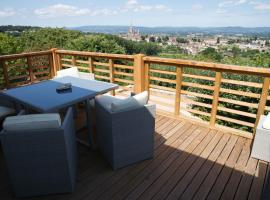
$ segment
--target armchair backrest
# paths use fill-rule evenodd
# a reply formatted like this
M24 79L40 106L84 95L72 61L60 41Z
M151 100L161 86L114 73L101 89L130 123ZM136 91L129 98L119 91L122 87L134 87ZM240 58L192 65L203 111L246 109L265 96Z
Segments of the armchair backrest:
M77 67L72 67L68 68L57 71L57 78L63 77L66 76L70 76L83 79L94 80L95 78L93 73L87 73L78 71Z
M3 132L5 133L18 132L36 132L54 130L65 130L65 128L69 126L68 124L73 122L73 117L72 108L69 108L65 116L63 123L61 123L61 119L59 114L55 113L49 114L41 114L27 115L23 115L22 112L19 115L6 118L3 124Z
M70 76L79 78L79 75L77 67L72 67L68 68L57 71L57 76L58 78L68 76Z
M13 102L1 92L0 93L0 106L13 107L14 107L14 102Z

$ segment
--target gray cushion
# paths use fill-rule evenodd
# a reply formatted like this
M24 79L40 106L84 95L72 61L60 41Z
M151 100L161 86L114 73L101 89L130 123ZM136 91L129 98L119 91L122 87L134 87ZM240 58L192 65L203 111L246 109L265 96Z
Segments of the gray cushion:
M6 118L3 124L3 129L7 131L13 131L32 130L49 129L60 128L61 126L61 119L59 115L60 114L34 114L32 115L25 115L9 117Z
M111 96L105 95L101 95L95 98L96 102L108 111L110 112L111 110L111 104L114 102L121 101L121 99Z
M270 112L265 119L262 126L265 130L266 129L270 130Z
M77 67L70 67L70 68L59 70L61 71L57 71L57 76L58 78L67 76L71 76L74 77L79 78L79 75Z
M146 91L144 92L143 92L134 96L123 99L120 99L115 97L103 95L96 98L97 102L103 107L107 110L111 112L119 112L126 111L141 107L147 104L148 98L148 92Z
M79 72L77 67L70 67L70 68L59 70L61 71L57 71L57 78L63 77L66 76L70 76L83 79L94 80L95 78L94 79L94 75L93 73Z
M78 71L79 78L84 79L91 80L95 80L94 74L93 73L79 72Z
M8 107L0 106L0 119L1 119L9 115L15 114L15 109L10 108Z

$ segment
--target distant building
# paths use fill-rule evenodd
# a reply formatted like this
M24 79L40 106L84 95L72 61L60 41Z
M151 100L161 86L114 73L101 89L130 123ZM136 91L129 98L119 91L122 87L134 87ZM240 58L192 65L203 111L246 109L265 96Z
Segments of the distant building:
M141 35L138 29L136 29L132 26L130 26L128 30L127 36L126 38L133 41L141 41Z
M169 41L167 42L169 46L170 45L178 45L177 38L175 37L169 37Z

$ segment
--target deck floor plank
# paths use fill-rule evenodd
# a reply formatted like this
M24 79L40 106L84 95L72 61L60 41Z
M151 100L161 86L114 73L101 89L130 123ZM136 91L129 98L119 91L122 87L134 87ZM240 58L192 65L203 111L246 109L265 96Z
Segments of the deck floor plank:
M192 124L190 128L189 126L186 130L182 131L183 129L177 133L180 133L180 137L175 138L173 139L177 139L169 145L167 143L172 137L168 140L166 141L164 147L165 149L160 156L156 158L153 162L133 179L124 187L113 196L112 199L120 199L124 197L124 198L128 196L130 192L131 192L146 178L147 178L150 173L162 163L164 159L165 159L172 153L175 148L183 143L196 128L197 127L193 125Z
M201 155L196 161L189 169L184 176L177 184L167 197L169 199L176 199L180 198L180 197L189 185L193 180L193 179L201 168L204 163L207 159L209 157L214 158L212 157L218 156L227 142L230 136L231 135L227 134L220 133L211 143L204 151Z
M221 150L219 155L218 153L214 155L209 157L209 158L203 165L197 174L189 185L186 190L183 194L181 198L189 200L193 198L197 191L200 187L204 180L207 180L208 176L211 179L214 174L210 174L215 172L216 168L215 167L216 165L219 169L227 159L233 148L238 138L236 136L232 135L229 139L226 145ZM211 185L208 186L211 187Z
M240 152L239 149L241 149L244 143L244 140L235 136L233 137L230 138L232 139L228 143L226 147L223 151L221 155L218 157L217 161L212 168L205 179L204 179L202 184L199 187L199 188L195 194L194 199L198 200L203 198L204 199L207 197L209 192L212 188L216 180L220 173L224 166L228 158L231 154L235 154L235 152L238 156ZM237 140L237 144L236 142Z
M156 191L158 191L165 185L170 184L167 182L171 182L171 177L176 170L185 163L187 159L191 156L192 156L198 152L201 152L206 146L212 138L214 133L216 132L212 132L208 129L206 129L200 134L206 134L206 136L201 140L196 141L196 144L189 147L179 158L172 164L170 166L145 192L141 195L139 199L150 199L155 195Z
M245 147L247 148L243 148L243 149L239 158L231 175L229 181L228 181L224 190L221 197L222 200L230 199L234 199L235 194L237 190L238 186L242 176L243 170L245 167L249 158L250 154L250 149L251 141L249 140L247 140Z
M232 153L226 162L221 172L218 176L215 182L213 187L209 193L208 197L206 198L209 200L214 200L219 199L229 179L235 165L241 153L246 140L245 138L239 138L238 142L234 149Z
M167 170L170 165L174 165L176 164L176 160L180 162L184 157L185 152L190 150L189 149L193 150L201 141L206 135L202 133L203 129L197 129L190 134L190 137L185 140L180 146L176 147L176 148L172 154L162 162L163 163L157 167L147 178L148 179L143 180L138 187L129 194L127 198L130 199L138 199L147 188L151 186L154 181L161 176L161 174Z
M267 166L268 164L266 162L262 161L259 160L258 163L254 178L253 179L252 185L250 191L248 199L251 200L261 199L260 198L261 196L264 183L264 181L267 171Z

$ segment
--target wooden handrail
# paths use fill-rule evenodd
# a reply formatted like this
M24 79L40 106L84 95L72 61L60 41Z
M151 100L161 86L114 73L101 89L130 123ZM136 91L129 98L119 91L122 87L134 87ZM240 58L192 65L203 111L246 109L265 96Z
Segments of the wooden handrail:
M103 58L120 59L124 59L133 60L134 58L135 57L131 55L115 54L102 53L92 52L78 51L62 50L57 50L56 53L61 54L75 56L73 55L81 56L85 56L90 57L88 56Z
M164 65L177 66L181 65L185 67L189 67L193 68L209 70L236 73L243 74L256 75L266 77L270 77L270 69L268 68L254 67L243 66L229 65L224 64L212 63L196 61L189 60L177 59L163 58L146 56L144 59L145 62L154 63Z
M17 59L27 57L39 56L43 55L47 55L52 54L52 50L48 50L46 51L32 52L26 53L16 54L8 55L4 55L0 56L0 60L6 60Z

